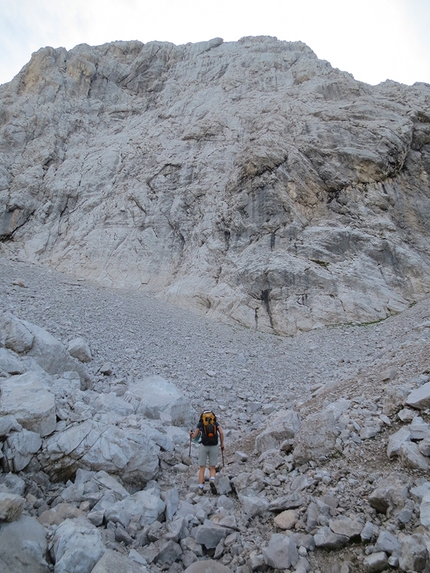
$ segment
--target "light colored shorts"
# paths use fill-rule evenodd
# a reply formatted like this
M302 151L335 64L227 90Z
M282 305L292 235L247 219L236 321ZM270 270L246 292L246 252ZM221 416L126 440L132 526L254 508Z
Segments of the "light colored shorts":
M209 460L209 466L216 466L218 457L218 445L210 446L206 446L200 443L199 448L199 466L206 466L207 457Z

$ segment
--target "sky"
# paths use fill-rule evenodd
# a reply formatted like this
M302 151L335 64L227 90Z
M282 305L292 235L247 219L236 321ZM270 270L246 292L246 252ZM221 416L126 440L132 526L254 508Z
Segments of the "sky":
M329 61L332 66L351 73L355 79L374 85L388 79L407 84L418 82L430 83L430 0L173 0L0 0L0 84L10 81L30 59L32 53L45 46L72 48L81 43L96 45L117 40L168 41L178 45L220 37L227 41L236 41L245 36L267 35L276 37L280 40L305 42L320 59Z

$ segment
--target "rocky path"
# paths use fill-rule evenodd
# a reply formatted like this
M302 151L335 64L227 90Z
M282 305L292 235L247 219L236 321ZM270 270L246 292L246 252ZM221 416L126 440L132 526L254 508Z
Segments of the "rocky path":
M0 308L44 328L65 344L77 336L85 337L91 348L94 359L88 365L96 392L105 393L123 381L127 382L156 373L175 383L190 400L196 410L209 406L217 411L227 436L226 465L220 473L249 495L256 483L269 502L301 493L300 504L295 514L297 532L319 530L321 549L307 553L310 570L327 573L362 571L361 567L340 568L343 561L365 561L364 547L353 545L332 554L324 549L333 541L321 533L328 522L324 512L335 499L337 509L330 515L347 516L355 524L372 523L374 541L380 532L392 531L401 541L400 527L410 535L418 530L419 506L416 500L407 499L408 521L399 526L397 516L379 517L368 501L381 480L393 477L416 486L426 477L425 471L407 468L386 456L387 442L400 423L390 405L399 405L398 389L404 386L409 390L429 380L430 370L430 302L424 299L403 313L376 324L320 329L291 338L281 338L231 325L213 322L138 292L109 289L34 265L0 258ZM306 464L293 470L289 455L282 459L282 471L276 471L276 462L254 452L255 438L267 425L273 412L282 408L294 408L306 425L312 414L342 400L348 403L348 415L345 419L337 453L324 462ZM247 571L246 561L258 570L261 549L275 530L272 513L258 511L252 519L243 515L245 500L221 496L220 515L232 514L238 525L236 543L230 548L219 548L225 564L231 564L236 571ZM167 453L162 473L157 481L164 492L177 488L180 500L193 500L196 483L187 481L188 474L182 460ZM375 440L359 433L376 420L380 427ZM389 552L379 539L371 551ZM215 507L218 501L208 498L201 507ZM304 552L305 538L294 539ZM120 552L123 546L116 540L113 548ZM185 463L189 451L183 451L182 459ZM254 485L246 482L251 477L256 480ZM100 371L113 371L109 376ZM312 514L317 511L314 525ZM263 503L251 497L253 503Z
M20 317L42 326L64 343L77 336L83 336L90 345L94 358L90 366L94 375L108 362L115 378L130 379L157 373L171 380L187 393L198 410L205 406L218 407L228 415L232 405L249 401L266 403L272 401L289 407L308 398L311 390L317 386L350 378L389 352L395 352L414 325L414 309L375 325L321 329L290 338L283 338L209 320L139 292L109 289L31 264L0 259L0 305Z

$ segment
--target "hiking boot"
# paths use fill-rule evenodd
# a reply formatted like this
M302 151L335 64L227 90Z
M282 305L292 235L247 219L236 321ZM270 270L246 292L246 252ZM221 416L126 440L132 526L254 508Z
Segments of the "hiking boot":
M197 492L198 497L199 496L201 496L205 493L204 492L203 488L199 488Z
M210 480L210 486L211 492L215 495L217 495L218 492L217 491L216 485L214 480Z

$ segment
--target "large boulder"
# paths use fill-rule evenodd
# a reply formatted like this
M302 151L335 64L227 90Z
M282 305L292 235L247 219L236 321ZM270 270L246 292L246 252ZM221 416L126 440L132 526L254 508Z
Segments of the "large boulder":
M293 540L289 537L283 534L276 533L271 535L268 546L263 549L264 562L270 567L276 569L288 569L299 561L299 556L297 548Z
M26 468L31 462L34 456L40 449L42 445L42 439L38 433L23 429L19 431L13 431L9 434L5 443L4 452L5 463L10 471L18 472Z
M94 567L98 562L106 550L102 541L101 535L98 529L85 518L80 517L76 519L67 519L58 526L53 536L51 552L55 563L55 573L91 573Z
M127 497L111 506L105 513L106 519L114 523L120 523L123 527L127 528L131 520L137 520L142 527L152 523L157 520L161 520L166 507L160 496L156 494L154 490L143 490Z
M26 326L10 312L4 312L0 317L0 330L2 333L5 347L13 351L18 354L22 354L28 352L32 348L34 340L34 336Z
M0 569L2 573L49 573L51 570L47 562L48 556L48 544L44 527L35 519L31 517L23 515L19 520L8 523L0 523Z
M40 376L32 372L28 372L18 376L13 376L0 382L0 388L1 392L0 401L0 416L13 415L20 424L26 429L37 433L42 437L48 436L55 430L56 424L56 407L54 394L50 391L49 386Z
M196 414L189 401L173 383L158 375L154 375L130 383L128 393L132 395L140 400L140 404L137 409L137 413L147 418L158 419L162 418L174 425L188 428L192 426L195 421Z
M24 373L26 371L26 367L15 353L5 348L0 348L0 376L2 372L4 376L5 375L15 375Z
M296 465L300 465L310 461L316 461L327 458L335 453L336 440L341 431L336 425L336 415L332 409L328 408L320 412L313 413L303 420L297 433L294 441L293 460Z
M42 450L38 457L39 461L44 469L53 479L62 480L73 477L79 467L95 471L103 470L108 473L119 476L124 482L136 485L143 485L157 475L159 467L159 461L158 457L159 449L146 435L144 431L133 428L122 428L105 423L99 423L93 420L87 420L69 427L47 438L44 442Z
M13 493L0 491L0 522L7 522L16 521L21 516L25 502L25 499L19 495Z
M266 428L256 437L255 444L255 451L260 454L269 450L280 447L281 443L285 440L292 439L300 427L300 418L297 412L291 409L287 410L282 410L277 412L272 415Z
M68 371L75 371L80 375L82 389L88 388L90 384L90 378L87 370L81 362L71 356L64 345L47 331L40 327L24 320L19 319L10 312L7 312L0 316L0 332L2 332L5 339L5 347L13 351L26 359L30 358L46 372L50 374L61 374Z

